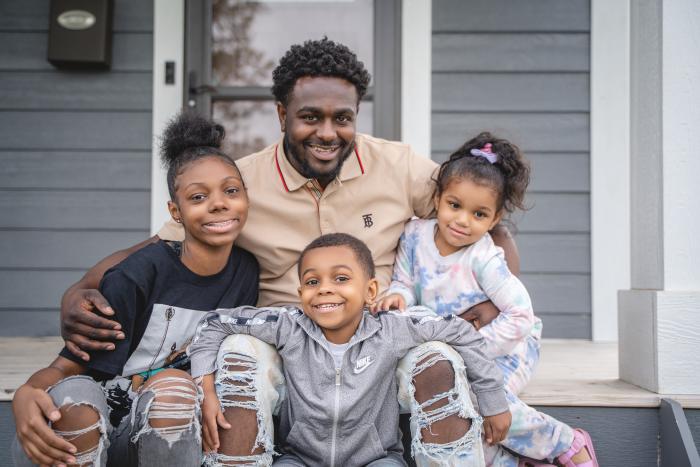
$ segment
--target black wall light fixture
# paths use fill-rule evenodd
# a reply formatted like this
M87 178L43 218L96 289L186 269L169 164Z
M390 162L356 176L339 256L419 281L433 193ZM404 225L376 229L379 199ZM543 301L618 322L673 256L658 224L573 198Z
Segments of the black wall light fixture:
M111 65L112 33L113 0L50 0L50 20L48 42L48 61L57 68L82 69L109 69Z

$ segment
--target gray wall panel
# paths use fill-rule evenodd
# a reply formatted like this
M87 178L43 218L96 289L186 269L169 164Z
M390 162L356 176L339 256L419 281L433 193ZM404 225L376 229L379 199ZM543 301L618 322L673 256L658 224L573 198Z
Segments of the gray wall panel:
M150 190L151 153L143 151L124 152L66 151L0 151L0 187L6 188L73 189L91 189L95 190L120 189Z
M80 277L86 268L108 254L146 238L149 226L152 81L153 5L151 0L114 0L113 68L108 71L63 71L55 69L46 61L49 2L42 0L0 2L0 87L4 92L0 105L0 208L5 214L0 224L0 329L8 335L43 335L58 332L56 310L65 288Z
M485 129L501 135L517 144L525 151L541 152L546 151L572 151L581 152L589 150L589 117L586 113L445 113L435 112L432 119L432 137L433 151L448 152L460 146L470 137Z
M0 141L5 149L86 149L103 150L107 149L122 150L148 150L151 146L151 112L40 112L0 111Z
M15 268L53 269L74 268L86 269L95 264L98 260L117 250L131 246L144 240L149 236L148 229L132 231L115 231L107 230L94 232L90 231L24 231L20 232L6 231L0 231L0 255L3 259L2 267L6 269Z
M47 30L49 23L49 3L45 0L25 0L17 1L7 0L0 3L0 29L20 31L29 30ZM151 1L135 0L114 0L114 12L113 31L153 31L153 10Z
M700 409L685 409L684 411L690 430L692 434L696 449L700 453Z
M590 275L583 273L522 273L520 278L526 287L532 299L535 314L539 315L543 313L556 313L563 314L567 313L578 314L584 314L589 312L591 307L590 284Z
M535 234L521 233L516 236L516 241L519 248L521 259L521 269L522 273L545 272L559 272L590 273L590 236L586 234Z
M658 467L658 451L659 417L657 408L611 408L589 407L543 407L539 406L535 408L573 427L580 427L590 432L600 467Z
M0 270L0 281L3 285L3 292L0 296L0 309L11 311L33 311L45 309L59 309L61 298L67 287L79 279L84 274L84 270L71 271L65 270L30 270L22 271ZM6 325L4 321L1 327Z
M3 89L4 108L27 110L137 110L150 112L152 101L151 87L152 77L150 73L83 73L79 74L55 72L0 72L0 89Z
M472 73L442 73L433 75L432 84L433 112L478 112L484 110L495 112L510 111L539 112L543 111L564 112L584 112L589 110L588 73L538 73L518 74Z
M0 49L0 70L56 70L46 59L48 34L44 32L19 33L15 32L4 32L0 31L0 43L4 44ZM112 71L133 71L150 72L152 67L152 33L115 33L113 37L112 66ZM80 71L72 71L71 74L78 75L85 73Z
M590 338L590 159L589 155L590 63L590 0L520 2L509 0L435 0L433 4L432 67L432 151L434 159L441 162L465 141L482 131L490 131L517 144L531 162L532 172L526 202L532 209L514 214L523 279L533 298L535 309L545 322L545 336Z
M541 153L525 151L524 155L531 165L531 179L528 191L543 192L577 192L588 193L590 189L590 161L589 154L584 152L554 153ZM431 158L440 164L449 158L449 152L434 152Z
M585 339L591 339L592 335L591 330L591 317L590 313L575 314L565 313L560 314L546 313L537 313L537 316L542 320L543 326L542 336L545 338Z
M590 27L590 12L588 0L542 0L522 2L511 0L434 0L433 5L433 14L432 19L434 32L446 32L461 31L468 32L481 31L485 32L502 31L556 31L587 32Z
M143 230L150 221L150 191L37 191L33 190L9 191L0 190L0 209L4 213L0 218L0 229L12 228L17 229L121 229Z
M0 328L0 337L33 336L37 337L44 336L54 336L60 334L60 313L58 308L51 310L22 310L18 311L0 310L0 323L4 323ZM51 363L47 361L46 364Z
M590 232L590 199L587 193L566 194L558 193L536 193L530 192L526 197L526 205L532 209L525 212L518 211L512 215L512 221L516 224L516 229L519 233L542 232L582 232L586 233Z
M509 34L497 33L464 33L460 34L446 33L436 33L433 37L433 46L432 63L434 72L470 71L475 72L506 72L561 71L572 72L589 70L589 34L585 33L562 34L528 33Z

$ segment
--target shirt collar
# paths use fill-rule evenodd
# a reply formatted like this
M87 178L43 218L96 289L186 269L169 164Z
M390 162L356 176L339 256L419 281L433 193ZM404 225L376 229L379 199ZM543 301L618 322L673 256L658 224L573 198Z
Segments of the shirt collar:
M274 162L276 171L285 190L289 192L295 191L305 185L309 179L300 174L292 165L287 158L284 150L283 139L281 139L275 147L275 158ZM355 145L355 149L345 161L338 178L342 182L358 177L364 174L366 169L363 164L361 157L357 148L357 139Z

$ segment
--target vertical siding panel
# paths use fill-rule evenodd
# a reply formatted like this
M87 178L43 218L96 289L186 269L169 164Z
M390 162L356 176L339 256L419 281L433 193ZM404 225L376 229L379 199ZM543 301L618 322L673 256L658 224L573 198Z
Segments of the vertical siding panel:
M590 0L519 2L507 0L433 0L432 89L432 151L434 160L443 161L452 150L479 131L490 130L517 143L531 160L534 172L528 195L532 210L514 216L518 226L517 240L521 253L521 270L534 298L543 306L536 310L543 318L546 337L591 338L590 269L590 181L589 126Z
M46 54L49 6L45 0L25 0L20 2L0 2L0 59L0 87L6 90L7 98L0 102L0 206L6 214L0 224L3 260L0 266L0 335L33 336L58 333L58 308L62 292L99 258L145 238L149 231L152 74L153 22L152 0L115 0L112 70L102 72L54 69L46 60Z

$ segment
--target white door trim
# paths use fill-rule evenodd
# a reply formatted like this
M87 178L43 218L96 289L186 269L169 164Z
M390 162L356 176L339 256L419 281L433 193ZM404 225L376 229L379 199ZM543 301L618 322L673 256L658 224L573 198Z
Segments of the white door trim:
M151 175L151 201L150 228L151 234L155 234L169 217L166 205L169 198L166 181L166 173L161 164L159 156L159 137L167 122L183 108L184 35L185 21L184 15L185 7L184 0L154 0L153 63L152 142ZM175 62L175 84L165 84L165 68L168 61Z
M401 140L410 145L419 154L430 157L431 145L431 79L432 67L431 62L432 40L432 0L403 0L402 6L401 63Z
M591 272L592 336L594 341L617 341L617 291L630 289L630 99L630 0L591 0L591 52L590 89L591 107L590 111L591 165Z

